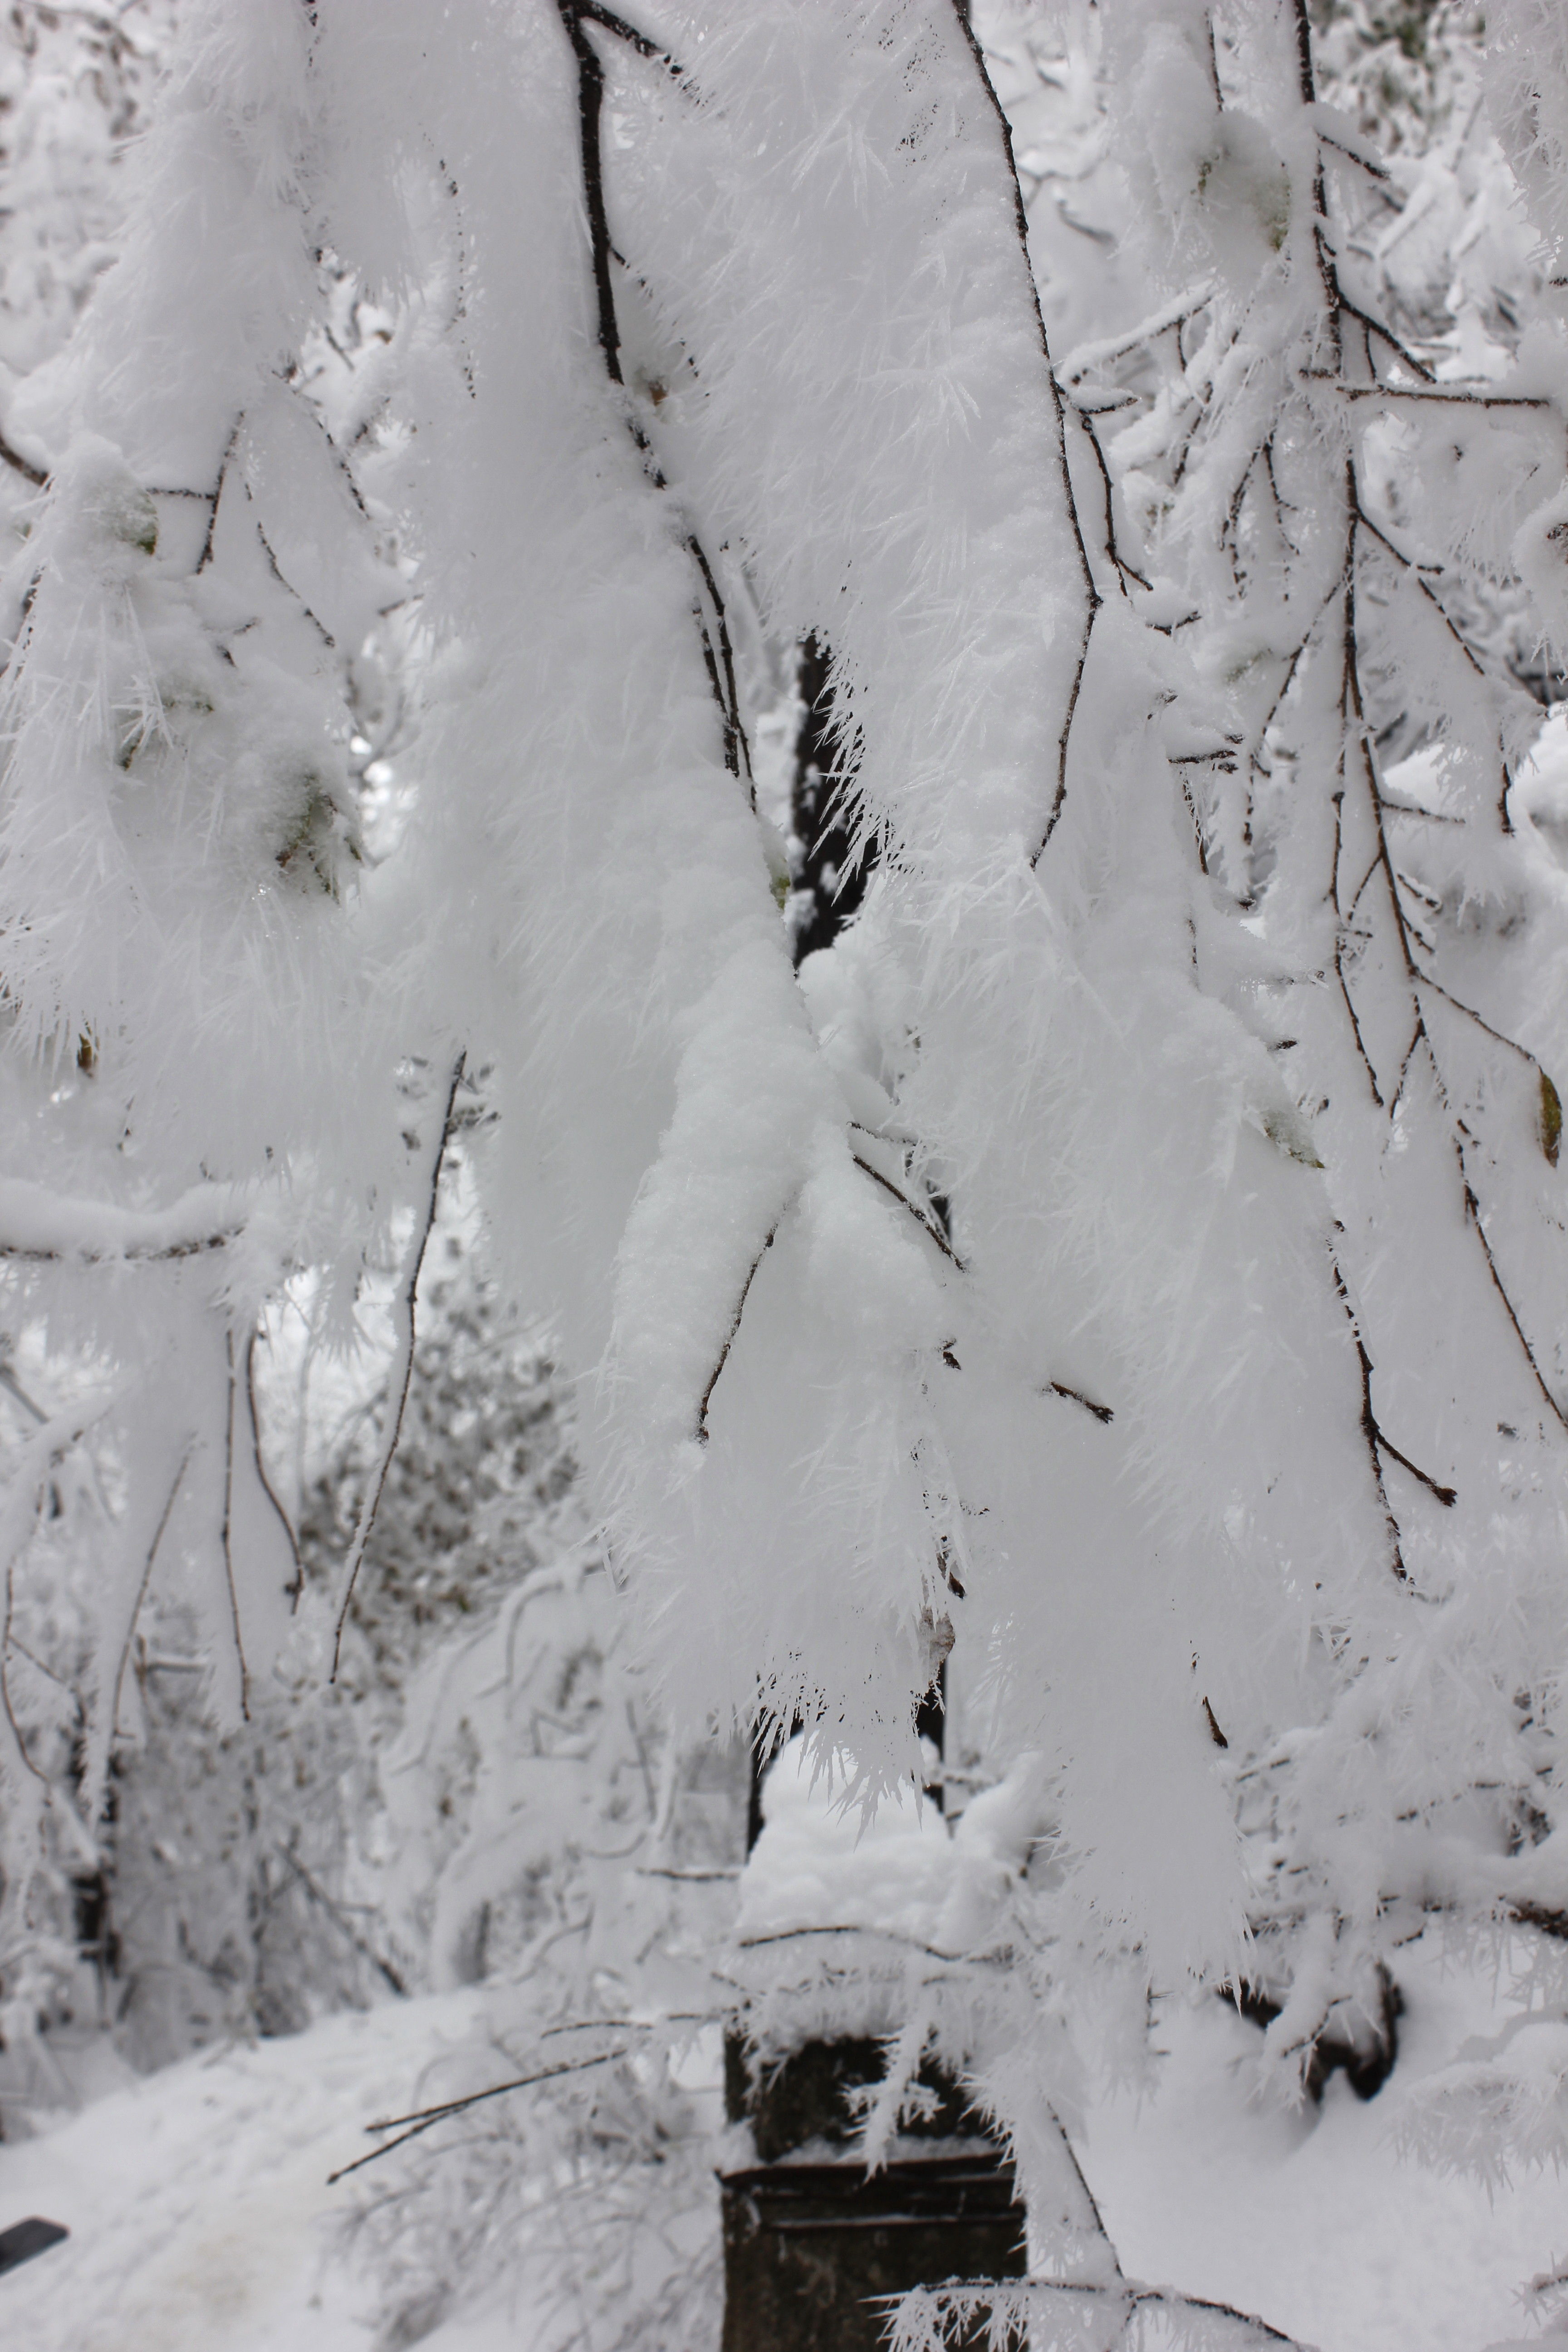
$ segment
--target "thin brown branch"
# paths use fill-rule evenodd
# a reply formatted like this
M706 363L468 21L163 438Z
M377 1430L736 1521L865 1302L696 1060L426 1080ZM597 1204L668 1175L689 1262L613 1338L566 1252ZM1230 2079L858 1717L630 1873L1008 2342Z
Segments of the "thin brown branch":
M1396 546L1365 511L1358 499L1354 511L1358 525L1371 532L1391 557L1415 580L1415 583L1433 607L1476 676L1486 677L1486 671L1479 656L1438 597L1430 581L1424 575L1426 568L1416 563Z
M743 763L754 812L756 800L749 747L741 715L732 649L728 630L726 608L708 558L695 532L688 532L688 547L700 569L715 613L720 650L727 699L727 764L732 773L740 774L736 753Z
M585 2059L569 2062L489 2087L483 2091L405 2116L366 2125L367 2131L390 2130L405 2124L412 2127L399 2131L399 2136L328 2176L328 2187L389 2154L447 2118L484 2102L520 2089L608 2063L629 2054L629 2046Z
M1451 1006L1487 1035L1521 1059L1543 1080L1546 1075L1542 1065L1531 1051L1506 1034L1497 1030L1471 1007L1429 973L1417 970L1415 976L1420 985L1430 988Z
M276 1849L279 1858L299 1879L309 1895L316 1902L355 1949L375 1968L395 1995L407 1998L408 1986L399 1971L369 1944L289 1848L280 1844Z
M1435 811L1394 799L1386 792L1380 789L1380 797L1383 806L1386 812L1414 819L1450 825L1462 826L1466 820L1461 816L1451 813Z
M596 0L556 0L557 13L574 53L577 71L580 161L597 314L597 336L607 375L615 386L625 387L611 261L620 259L609 233L601 127L605 80L603 64L584 26L590 22L630 45L641 57L662 63L676 79L685 81L685 71L668 53ZM684 537L713 608L718 643L717 656L699 600L694 611L704 664L721 719L723 762L738 779L743 772L753 813L756 796L749 744L743 726L725 606L711 565L695 531L688 528ZM668 486L640 422L628 409L624 419L651 482L661 491Z
M14 1643L11 1629L15 1604L14 1580L16 1561L14 1558L7 1561L5 1575L5 1606L4 1629L0 1635L0 1703L9 1727L16 1750L28 1772L47 1789L48 1778L29 1754L15 1710L10 1692L8 1673L9 1654Z
M1346 723L1353 729L1369 796L1379 860L1384 869L1397 936L1407 975L1414 982L1420 975L1411 944L1410 928L1386 835L1379 782L1370 742L1360 683L1353 562L1357 518L1353 460L1346 459L1347 565L1350 574L1344 585L1344 624L1342 646L1342 708Z
M1066 2129L1055 2109L1051 2107L1049 2111L1060 2136L1064 2152L1088 2205L1095 2225L1110 2258L1116 2279L1120 2282L1123 2276L1119 2258L1098 2202L1083 2171Z
M1126 594L1125 580L1128 576L1148 590L1152 584L1146 576L1121 557L1118 548L1113 509L1113 483L1104 452L1089 415L1076 404L1071 404L1093 450L1102 479L1104 494L1106 551L1121 578L1122 593Z
M708 1411L710 1402L739 1331L749 1292L765 1254L773 1245L779 1226L776 1219L750 1265L734 1310L730 1327L700 1402L695 1434L698 1444L704 1446L709 1443Z
M1050 1380L1040 1391L1042 1395L1052 1394L1078 1404L1103 1424L1110 1425L1114 1420L1113 1409L1095 1402L1081 1391L1056 1380Z
M1336 373L1342 357L1342 333L1339 300L1340 289L1333 255L1326 236L1328 205L1326 176L1321 145L1316 153L1312 181L1313 208L1311 229L1315 259L1325 299L1326 314ZM1317 101L1307 0L1294 0L1293 14L1297 42L1298 79L1302 108L1312 109Z
M49 476L23 457L4 436L0 436L0 460L19 475L36 488L44 488L48 485Z
M1092 591L1058 741L1058 773L1054 798L1040 841L1030 856L1031 870L1037 868L1058 823L1066 798L1068 752L1072 728L1081 688L1094 619L1101 603L1097 591Z
M37 1426L44 1426L49 1417L20 1384L8 1366L0 1363L0 1386L21 1406Z
M591 21L631 47L645 60L660 64L678 80L687 79L686 69L677 61L670 52L596 0L574 0L577 16Z
M443 1164L455 1128L456 1101L466 1066L466 1054L459 1054L452 1069L438 1138L431 1158L422 1222L407 1256L395 1309L400 1336L389 1381L386 1422L376 1463L351 1545L345 1586L336 1624L331 1681L336 1682L343 1634L355 1587L400 1434L413 1371L416 1334L416 1294L426 1251L435 1223Z
M1353 923L1362 899L1373 877L1381 870L1382 861L1380 855L1375 852L1344 914L1343 919L1348 929Z
M1360 1369L1362 1393L1361 1426L1391 1549L1391 1566L1397 1580L1408 1585L1410 1579L1402 1556L1401 1529L1387 1496L1382 1464L1381 1433L1372 1402L1373 1368L1337 1258L1331 1252L1331 1265L1336 1291L1350 1326Z
M1518 1339L1540 1393L1560 1424L1568 1431L1568 1416L1545 1381L1537 1359L1500 1276L1485 1229L1478 1199L1469 1181L1462 1141L1456 1137L1455 1147L1459 1165L1466 1215L1477 1234L1492 1284Z
M1253 747L1248 755L1251 763L1256 770L1259 749L1268 731L1289 691L1301 660L1326 613L1342 592L1344 581L1339 578L1324 596L1302 636L1286 659L1281 682L1266 715L1252 731Z
M1076 386L1092 369L1100 369L1168 333L1175 332L1179 341L1181 330L1213 301L1212 289L1204 284L1176 298L1174 304L1152 314L1125 334L1110 341L1091 343L1080 357L1081 346L1069 354L1063 366L1067 383ZM1125 403L1136 402L1138 395L1121 392L1114 396Z
M292 1524L272 1484L263 1458L255 1382L255 1355L258 1331L253 1326L247 1340L245 1361L245 1389L253 1457L258 1479L289 1544L294 1566L294 1580L289 1588L292 1610L297 1610L304 1584L303 1564Z
M194 1442L188 1443L178 1465L147 1550L136 1599L127 1622L125 1640L120 1654L110 1697L107 1735L112 1739L118 1719L119 1703L136 1625L143 1604L157 1555L194 1451Z
M1338 308L1356 319L1368 335L1374 334L1427 385L1434 385L1437 381L1433 371L1406 347L1402 341L1379 320L1363 310L1345 295L1342 284L1337 289Z
M1038 336L1052 406L1055 448L1061 490L1076 551L1086 608L1080 643L1058 741L1057 789L1040 841L1030 859L1032 868L1037 866L1057 826L1066 797L1068 750L1094 620L1102 602L1095 583L1073 491L1067 452L1065 417L1029 252L1027 217L1014 152L1009 121L989 77L983 50L963 0L953 0L954 16L997 127L1007 180L1010 184L1019 255Z
M869 1927L856 1923L830 1923L820 1926L800 1927L736 1938L737 1948L750 1949L820 1936L867 1936L910 1949L943 1963L992 1964L992 1955L963 1951L945 1951L895 1929Z
M1310 26L1306 0L1295 0L1294 23L1296 35L1298 75L1300 100L1304 107L1310 108L1316 103L1315 78L1311 48Z
M1500 408L1549 409L1552 404L1543 396L1477 394L1393 386L1382 382L1368 385L1347 384L1335 376L1325 379L1321 371L1306 371L1309 380L1330 382L1330 388L1350 400L1370 399L1396 400L1457 406L1466 405L1486 409Z
M1344 930L1347 914L1340 902L1340 856L1344 848L1344 784L1333 796L1333 856L1326 895L1332 901L1336 925L1333 933L1333 975L1338 982L1356 1048L1378 1111L1385 1108L1371 1055L1366 1050L1366 1038L1361 1033L1361 1022L1356 1016L1356 1002L1350 992L1350 982L1344 974ZM1367 889L1365 881L1360 889Z
M243 410L237 417L231 429L221 457L211 501L206 528L195 571L198 575L204 572L213 557L216 529L225 483L244 422Z
M1413 1462L1389 1438L1379 1427L1377 1436L1380 1451L1399 1464L1431 1493L1440 1504L1448 1508L1454 1507L1458 1499L1457 1490L1436 1480Z
M1131 2291L1129 2301L1134 2305L1150 2304L1186 2312L1207 2312L1233 2320L1258 2331L1267 2342L1287 2346L1290 2352L1304 2352L1296 2340L1286 2336L1258 2316L1226 2303L1175 2294L1163 2288L1135 2288Z
M1355 1045L1367 1076L1373 1102L1380 1108L1387 1108L1367 1049L1344 970L1343 954L1343 932L1336 932L1334 950L1334 966L1336 977L1350 1022Z
M964 1271L964 1265L938 1225L920 1210L898 1186L858 1154L853 1154L854 1164L869 1176L894 1198L958 1270Z
M1358 166L1371 176L1382 182L1389 182L1392 176L1384 165L1356 152L1328 132L1320 129L1317 133L1320 142Z
M233 1637L240 1680L240 1708L243 1720L250 1721L248 1665L246 1656L232 1551L232 1518L234 1456L234 1423L237 1392L232 1329L226 1331L227 1385L223 1493L220 1539L231 1613Z
M273 576L298 605L305 617L316 630L328 650L336 651L336 640L303 596L284 573L258 513L254 518L258 537ZM254 505L254 496L247 481L245 486L247 503Z
M224 1248L238 1230L237 1224L233 1232L221 1232L174 1244L161 1245L132 1244L121 1250L102 1249L75 1250L44 1244L17 1244L0 1239L0 1258L21 1264L60 1264L81 1265L174 1263Z
M590 246L590 258L597 308L597 334L606 371L615 385L625 383L620 360L620 341L610 268L611 245L605 196L601 142L601 122L605 79L603 65L584 27L584 10L578 0L557 0L558 15L577 66L580 159Z
M1423 1019L1418 1011L1410 1043L1401 1064L1398 1080L1389 1107L1391 1117L1403 1097L1408 1076L1417 1051L1422 1045L1426 1045L1435 1080L1440 1086L1430 1040Z

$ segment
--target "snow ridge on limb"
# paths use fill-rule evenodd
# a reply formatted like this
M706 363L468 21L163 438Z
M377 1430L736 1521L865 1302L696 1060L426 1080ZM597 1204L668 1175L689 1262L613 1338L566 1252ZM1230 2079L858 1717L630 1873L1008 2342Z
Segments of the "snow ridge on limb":
M559 244L513 252L497 224L531 206L529 173L583 174L579 61L558 20L535 26L527 103L539 131L527 163L485 129L491 105L422 85L418 100L490 277L463 317L463 368L427 384L422 450L463 433L470 466L424 457L411 486L461 658L426 737L434 790L417 819L437 905L463 907L462 925L429 917L429 992L498 1072L492 1205L497 1235L557 1307L574 1363L604 1368L586 1444L652 1661L684 1715L765 1705L843 1742L872 1781L910 1769L910 1703L932 1671L921 1620L1036 1628L1009 1647L1009 1737L1051 1744L1100 1931L1115 1939L1169 1916L1173 1946L1230 1965L1241 1890L1190 1658L1237 1658L1236 1593L1268 1618L1284 1537L1330 1554L1376 1496L1355 1488L1323 1526L1324 1465L1356 1436L1352 1349L1320 1264L1324 1213L1292 1104L1246 1025L1189 982L1192 884L1181 834L1143 813L1164 776L1155 729L1182 665L1131 616L1108 556L1093 636L1047 368L992 100L949 11L886 7L865 14L691 8L660 21L682 80L585 28L627 135L600 157L603 186ZM729 765L707 621L693 626L692 542L737 610L746 583L777 635L829 635L840 742L855 745L854 824L884 852L858 923L795 997L770 899L767 845ZM1300 1394L1350 1366L1344 1413L1301 1444ZM1070 705L1078 772L1037 871ZM561 409L565 353L598 382L595 399ZM1115 1398L1114 1424L1068 1413L1063 1395ZM955 1221L936 1249L919 1202L941 1198ZM1231 1494L1268 1529L1238 1550ZM1158 1821L1129 1800L1147 1779L1169 1798ZM845 1131L878 1098L889 1107L871 1139ZM1080 1564L1092 1557L1118 1596L1104 1611ZM477 836L492 853L478 896L466 858Z

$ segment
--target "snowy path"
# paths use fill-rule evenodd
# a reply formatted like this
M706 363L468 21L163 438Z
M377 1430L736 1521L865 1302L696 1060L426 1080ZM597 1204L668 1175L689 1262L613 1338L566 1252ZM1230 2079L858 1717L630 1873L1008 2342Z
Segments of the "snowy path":
M363 2123L416 2096L422 2068L472 2032L480 1997L465 1992L325 2021L300 2037L213 2053L105 2095L40 2138L0 2147L0 2228L33 2211L67 2223L71 2241L0 2280L0 2343L7 2352L370 2352L374 2283L356 2271L334 2224L353 2206L353 2185L328 2189L326 2174L365 2148ZM1468 2036L1497 2031L1489 1979L1446 1972L1425 1948L1406 1952L1400 2069L1381 2099L1363 2107L1336 2077L1318 2118L1294 2118L1248 2106L1242 2064L1257 2036L1217 2002L1167 2014L1162 2034L1170 2053L1156 2099L1105 2101L1092 2112L1083 2157L1128 2270L1255 2309L1328 2352L1469 2352L1530 2333L1514 2296L1520 2282L1568 2246L1568 2187L1547 2173L1497 2194L1396 2162L1387 2145L1394 2090L1449 2059ZM530 2352L526 2309L441 2327L425 2352Z
M9 2352L367 2352L373 2338L361 2318L373 2295L335 2238L334 2222L353 2207L353 2186L325 2187L329 2171L365 2151L364 2121L397 2108L428 2060L471 2032L479 2002L465 1993L329 2019L299 2037L209 2053L105 2096L46 2137L0 2147L0 2227L34 2210L68 2225L71 2241L0 2280L0 2341ZM426 2342L437 2352L517 2352L519 2335L508 2329L444 2329Z

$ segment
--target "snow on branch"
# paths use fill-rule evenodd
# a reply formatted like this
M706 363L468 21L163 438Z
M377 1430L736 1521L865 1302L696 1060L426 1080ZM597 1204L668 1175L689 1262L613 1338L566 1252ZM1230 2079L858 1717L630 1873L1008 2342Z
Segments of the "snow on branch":
M1171 2340L1195 2352L1260 2352L1265 2346L1285 2346L1289 2352L1310 2351L1261 2319L1228 2305L1128 2281L1113 2286L1032 2279L1026 2281L968 2282L918 2289L900 2299L888 2298L892 2323L888 2352L950 2352L950 2347L981 2341L974 2331L984 2325L987 2352L1013 2352L1013 2347L1036 2347L1037 2352L1099 2352L1099 2347L1121 2342L1142 2311L1159 2312L1171 2330Z
M164 1210L134 1210L102 1202L71 1197L16 1177L0 1177L0 1256L23 1264L69 1265L173 1263L225 1248L244 1230L258 1196L255 1186L206 1182L193 1187Z

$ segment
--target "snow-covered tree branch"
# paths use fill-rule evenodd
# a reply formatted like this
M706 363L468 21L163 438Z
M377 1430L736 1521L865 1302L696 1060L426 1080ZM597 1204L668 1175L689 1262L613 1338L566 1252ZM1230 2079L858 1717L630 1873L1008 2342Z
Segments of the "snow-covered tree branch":
M570 1569L531 1556L388 1740L456 1740L440 1677L500 1676L542 1624L619 1695L575 1727L563 1937L624 1915L594 1849L641 1780L634 1870L737 1867L678 1844L671 1791L704 1742L784 1739L870 1822L926 1776L914 1717L950 1659L977 1792L906 1916L805 1902L770 1819L719 1974L668 1960L689 2026L728 2016L763 2052L832 2028L889 2042L865 2146L879 2161L931 2051L974 2082L1042 2188L1100 2001L1221 1990L1266 2026L1263 2071L1287 2098L1382 2083L1395 2057L1401 1949L1439 1914L1463 1934L1568 1941L1556 1741L1563 1702L1568 959L1565 520L1568 39L1548 0L1404 5L1396 28L1359 0L1114 0L1086 9L927 0L464 0L460 26L412 0L191 0L176 13L18 10L23 124L43 121L38 41L90 57L103 117L66 110L85 194L16 152L45 272L0 356L6 665L0 692L5 1651L0 1659L1 1971L15 2042L43 2014L47 1891L107 1869L132 1755L210 1720L254 1757L316 1684L406 1698L376 1579L397 1591L398 1446L416 1423L446 1242L474 1244L572 1385L584 1512ZM248 1881L395 1995L426 1955L439 1977L508 1873L546 1871L544 1832L513 1822L484 1764L463 1858L373 1933L285 1807ZM1448 2158L1472 2110L1532 2158L1566 2145L1561 2074L1541 2102L1479 2077L1439 2084L1400 2129ZM312 1537L309 1379L369 1346L387 1360ZM642 2013L635 1969L609 2004L590 1969L513 2035L519 2081L555 2082L528 2035ZM627 2147L662 2128L643 2040L614 2048ZM418 2138L491 2090L468 2083L395 2115ZM963 2295L902 2313L910 2347L964 2322ZM1119 2272L1070 2288L1143 2307Z

